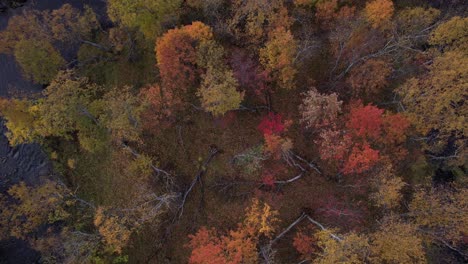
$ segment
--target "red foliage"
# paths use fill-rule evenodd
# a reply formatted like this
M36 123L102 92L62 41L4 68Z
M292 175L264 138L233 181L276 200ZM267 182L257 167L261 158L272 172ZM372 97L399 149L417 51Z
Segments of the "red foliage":
M196 264L213 264L226 263L226 259L223 255L223 250L222 241L218 237L215 229L209 230L203 227L194 235L189 235L190 241L188 247L192 249L192 253L189 260L189 263Z
M370 105L364 106L360 104L356 106L352 107L348 121L346 124L346 127L354 132L357 136L364 137L368 137L373 139L377 139L381 136L382 120L382 115L384 110L374 106Z
M282 116L279 114L275 114L271 112L268 115L263 118L258 127L259 130L265 135L270 135L275 134L273 135L278 135L285 131L286 127L284 123L283 124Z
M407 132L410 125L410 121L402 115L398 113L398 114L384 116L383 124L385 133L384 139L385 143L390 144L397 144L404 141Z
M318 251L318 249L316 245L317 239L312 235L305 234L304 232L297 232L295 236L293 241L293 245L297 251L301 254L302 258L309 259L311 259L314 254Z
M342 172L345 174L360 173L364 172L372 168L379 160L379 151L371 148L368 143L361 144L355 144L348 158L345 162Z
M197 57L196 51L194 45L195 40L187 33L181 29L170 30L157 41L156 51L156 55L162 81L163 87L176 91L180 94L184 94L189 87L193 84L197 77L197 71L195 66Z
M275 182L276 180L273 174L272 174L268 172L266 173L264 173L262 177L262 183L266 185L266 186L273 187L275 186Z

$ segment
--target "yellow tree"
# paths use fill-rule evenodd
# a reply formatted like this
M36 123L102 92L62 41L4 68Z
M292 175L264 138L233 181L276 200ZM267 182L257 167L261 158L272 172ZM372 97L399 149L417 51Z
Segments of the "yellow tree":
M468 18L466 17L463 18L458 16L455 16L448 21L440 25L433 31L429 40L429 43L433 45L438 45L443 47L447 49L458 49L465 52L465 55L468 48L468 38L466 34L466 30L468 26Z
M297 51L297 43L292 34L291 31L282 26L274 29L269 35L269 37L265 47L260 50L260 60L263 66L272 73L272 75L276 78L278 86L285 89L292 89L294 86L294 81L297 71L294 66L294 62Z
M418 190L415 194L410 206L410 213L414 218L415 224L419 226L425 236L436 243L440 243L451 246L456 247L463 244L466 236L466 230L468 230L468 192L466 188L456 188L455 186L454 190L446 189L432 189L427 191L423 189Z
M385 219L383 224L379 228L379 230L371 235L371 258L370 256L371 263L426 263L425 254L422 244L422 239L418 237L416 228L413 224L404 223L396 219L390 218Z
M233 76L232 70L227 69L221 70L210 66L203 78L202 84L197 93L201 99L202 107L216 116L225 114L227 111L238 108L243 99L243 93L238 91L238 82Z
M34 126L35 117L31 114L30 109L32 103L26 100L16 99L6 99L0 98L0 114L6 121L5 125L8 129L6 135L11 145L15 145L25 143L30 143L35 139L36 135L35 131Z
M371 199L374 200L377 206L388 209L392 209L398 207L403 197L402 190L405 185L404 181L399 177L395 176L392 166L389 164L381 168L376 177L372 180L372 184L375 190L371 195Z
M316 233L315 237L317 245L322 251L314 261L314 263L325 264L343 263L352 264L365 263L369 254L369 240L367 236L354 233L349 233L340 240L334 239L331 235L336 230L323 230Z
M364 11L366 17L369 22L374 28L378 28L384 26L389 22L393 15L394 11L394 6L392 0L373 0L366 3Z
M417 78L410 79L397 90L400 95L407 114L420 133L426 135L433 129L437 130L439 139L443 141L454 135L459 140L458 145L462 147L464 143L460 139L467 134L466 117L468 114L468 109L464 102L464 97L468 92L468 87L465 82L468 78L468 72L465 70L468 66L468 56L464 53L460 51L450 51L440 56L435 58L427 73ZM455 155L463 163L463 155Z
M38 186L29 186L22 182L11 187L8 191L8 195L15 200L11 203L3 199L2 211L0 213L0 227L7 229L2 231L3 235L10 235L19 238L23 238L36 231L41 225L65 219L70 215L65 211L66 199L69 194L69 190L57 183L49 180L45 180Z

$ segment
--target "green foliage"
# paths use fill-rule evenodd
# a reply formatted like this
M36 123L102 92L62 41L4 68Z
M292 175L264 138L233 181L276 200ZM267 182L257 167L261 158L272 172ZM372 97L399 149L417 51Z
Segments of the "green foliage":
M173 22L177 17L177 11L181 4L182 0L148 0L150 1L142 0L110 0L108 4L108 15L113 21L121 24L126 27L136 27L143 33L148 40L153 40L154 38L162 33L162 23Z
M47 84L53 79L60 69L65 66L65 61L58 51L47 41L29 40L21 40L16 44L14 54L25 75L36 83Z

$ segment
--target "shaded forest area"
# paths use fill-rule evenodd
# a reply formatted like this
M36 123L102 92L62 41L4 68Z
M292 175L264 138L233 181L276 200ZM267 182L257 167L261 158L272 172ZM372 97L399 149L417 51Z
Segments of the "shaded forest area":
M307 263L462 263L468 262L468 212L466 126L468 86L468 29L467 6L464 1L380 0L132 0L107 0L105 12L66 4L54 10L40 10L5 2L0 8L18 8L0 34L0 53L14 57L25 78L44 87L40 94L13 94L0 100L0 114L8 130L4 133L12 147L39 144L53 165L53 172L37 179L19 180L3 175L0 182L0 249L5 253L13 242L37 253L36 263L190 263L194 264ZM27 262L18 250L9 253L14 263Z

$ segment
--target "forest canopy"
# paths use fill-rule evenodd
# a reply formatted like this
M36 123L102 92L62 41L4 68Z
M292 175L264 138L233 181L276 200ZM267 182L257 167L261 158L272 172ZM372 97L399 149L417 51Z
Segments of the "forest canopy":
M104 8L66 3L55 9L36 9L33 2L17 8L0 34L0 53L15 59L24 79L42 86L41 93L15 94L0 98L0 114L10 148L36 143L46 154L52 169L32 179L1 174L0 241L20 240L39 254L38 263L190 263L194 264L319 263L464 263L468 261L467 125L468 75L468 9L464 1L342 0L134 0L108 0Z

